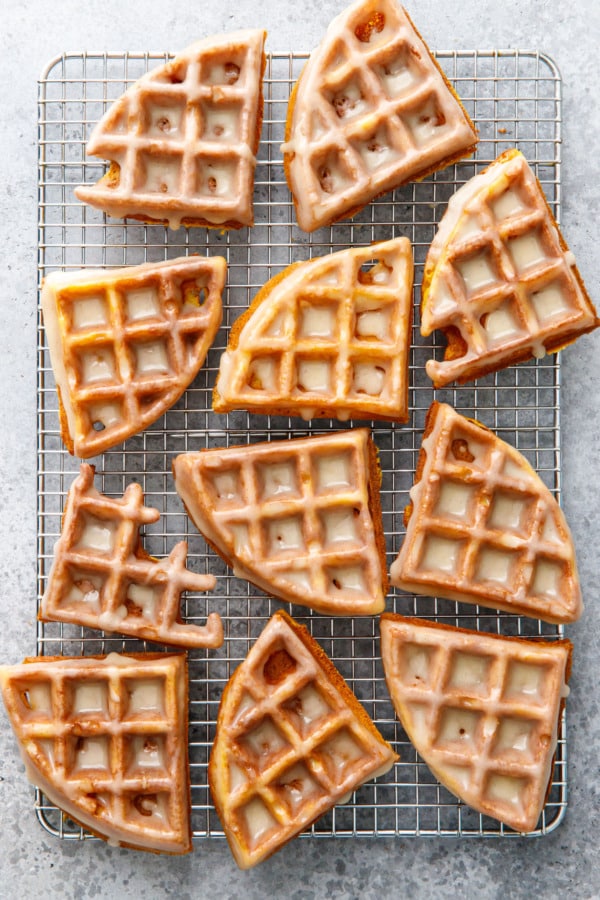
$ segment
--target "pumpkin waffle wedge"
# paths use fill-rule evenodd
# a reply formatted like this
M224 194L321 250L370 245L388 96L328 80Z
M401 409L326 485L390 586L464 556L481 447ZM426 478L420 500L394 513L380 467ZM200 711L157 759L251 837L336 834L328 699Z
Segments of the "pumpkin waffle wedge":
M406 422L408 415L408 358L412 312L413 261L409 239L402 237L364 248L350 249L290 266L265 285L246 312L233 324L227 350L222 354L219 373L213 396L213 408L217 413L243 408L255 413L300 416L307 420L316 417L388 419Z
M406 537L391 570L391 583L407 592L433 595L495 608L556 623L574 622L583 610L573 542L567 523L554 497L522 455L481 424L460 415L449 405L434 402L428 413L415 481L410 493L411 502L405 513Z
M252 867L272 854L337 803L345 802L362 783L385 774L399 757L383 738L322 649L304 628L280 610L271 618L247 656L231 677L222 696L209 766L209 782L213 799L234 856L240 868Z
M107 158L112 162L108 171L94 186L81 186L74 192L79 199L115 217L126 217L167 224L175 230L179 225L236 228L253 224L253 202L254 174L263 116L262 78L265 65L264 44L266 33L261 30L247 30L207 38L193 44L168 63L146 74L116 100L93 130L86 148L87 155Z
M387 586L385 548L379 495L381 478L376 448L366 428L319 436L187 453L174 458L173 469L176 489L197 529L237 574L281 600L306 606L329 615L376 615L384 609Z
M106 657L26 659L22 665L0 667L0 689L30 780L39 787L49 800L77 822L112 845L179 855L191 851L189 767L187 757L187 664L185 654L134 654L125 656L112 653Z
M58 393L61 436L69 452L82 458L97 455L146 428L176 402L198 373L221 323L222 311L221 295L225 285L226 261L223 257L205 258L192 256L120 269L88 270L51 274L44 279L41 296L45 331Z
M159 519L158 510L144 506L142 488L135 482L128 486L122 498L112 499L98 492L93 485L94 467L82 463L80 474L71 486L64 511L61 536L54 548L54 559L39 610L39 620L67 622L182 647L219 647L223 642L223 630L220 615L211 612L204 626L181 623L180 598L184 590L210 591L217 584L214 576L193 573L186 568L187 544L183 541L177 544L166 559L159 561L148 555L140 545L139 527Z
M448 339L443 361L429 360L425 367L437 388L453 381L465 382L527 359L555 352L598 326L600 322L569 250L557 226L541 186L523 155L515 149L507 151L457 191L450 201L427 255L422 285L421 332L425 337L440 328Z
M288 106L285 141L283 148L285 173L294 201L299 227L309 232L345 217L351 217L375 197L405 183L419 179L474 152L477 141L476 131L462 104L404 10L393 0L358 0L332 21L319 47L312 54L294 88Z
M494 817L518 831L534 831L547 798L557 740L561 710L568 692L572 648L569 641L533 641L481 633L386 613L381 618L381 650L387 684L397 715L414 746L435 775L454 795L481 813Z

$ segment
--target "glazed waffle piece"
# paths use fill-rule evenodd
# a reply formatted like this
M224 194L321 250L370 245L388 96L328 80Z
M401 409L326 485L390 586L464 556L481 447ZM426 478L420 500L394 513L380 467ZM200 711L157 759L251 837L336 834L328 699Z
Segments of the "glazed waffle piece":
M181 593L186 590L210 591L217 584L214 576L193 573L186 568L187 545L184 541L177 544L166 559L159 561L148 555L140 545L139 527L160 519L158 510L144 506L142 488L135 482L128 486L122 498L112 499L98 492L93 486L94 468L84 463L70 490L64 511L61 536L54 548L54 559L40 607L39 618L43 621L61 621L123 634L176 646L217 648L224 642L220 615L211 612L204 626L181 623L180 608Z
M225 285L226 263L223 258L182 257L177 259L120 269L90 270L51 274L44 279L41 298L45 331L58 393L61 436L69 452L81 458L97 455L146 428L175 403L197 375L220 325L222 314L221 295Z
M324 417L408 420L408 357L412 316L413 261L409 240L402 237L363 248L345 250L288 267L264 286L250 307L232 327L227 350L223 353L213 399L213 410L220 412L243 408L252 412L301 416L305 419Z
M434 402L428 413L415 482L410 493L410 504L405 513L406 537L391 571L391 583L411 593L428 594L535 617L554 623L574 622L583 610L573 542L567 523L554 497L522 455L481 424L460 415L449 405Z
M557 351L600 324L575 263L547 203L542 188L521 152L510 149L468 182L451 199L426 258L422 289L421 332L425 337L440 328L448 340L443 361L429 360L425 369L437 388L453 381L465 382L533 357Z
M293 90L289 103L283 152L285 173L294 200L299 227L309 232L345 217L351 217L375 197L405 183L419 179L474 152L477 137L473 124L406 12L392 0L358 0L331 23L320 46L314 51Z
M71 818L112 845L179 855L191 851L189 770L187 755L187 666L185 654L137 654L124 656L113 653L105 657L69 658L43 657L27 660L21 665L0 667L0 688L30 781L37 785L48 799Z
M172 464L176 488L194 524L235 573L282 600L306 606L329 615L376 615L384 609L387 586L384 539L379 494L381 477L376 449L366 428L326 435L217 449L179 455Z
M345 802L362 783L387 773L398 757L382 736L330 660L304 627L280 611L272 617L242 664L235 671L224 690L219 710L216 733L209 764L209 781L213 799L234 856L240 868L249 868L271 855L336 804Z
M80 187L74 192L79 199L115 217L127 217L168 224L174 230L181 225L235 228L253 224L253 198L254 174L263 116L262 78L265 64L264 45L266 34L263 30L247 30L208 38L193 44L170 62L144 75L111 106L92 132L86 150L88 155L107 158L112 162L109 170L96 185Z
M517 831L528 832L535 830L549 790L561 710L568 692L572 648L569 641L534 641L480 633L386 613L381 618L381 649L387 685L399 719L410 740L434 774L452 793L481 813L499 820Z

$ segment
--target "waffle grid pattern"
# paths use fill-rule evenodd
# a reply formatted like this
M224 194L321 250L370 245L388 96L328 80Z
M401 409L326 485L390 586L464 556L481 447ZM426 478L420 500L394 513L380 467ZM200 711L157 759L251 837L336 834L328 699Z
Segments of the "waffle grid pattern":
M112 210L135 208L141 214L158 220L169 219L175 227L183 218L209 221L218 224L230 221L248 225L252 220L252 186L255 162L254 149L259 86L262 61L262 32L247 32L247 42L221 40L178 56L174 64L158 73L116 104L112 116L90 141L90 154L119 162L118 184L83 185L79 193L80 198Z
M446 590L464 591L475 603L479 596L484 606L486 598L527 610L530 615L547 617L566 622L578 616L581 602L577 576L573 569L574 548L546 495L539 493L536 478L509 449L496 440L497 436L458 416L448 406L439 406L430 432L424 442L426 455L422 476L414 490L414 505L410 520L414 524L402 546L400 560L392 569L392 580L421 584L426 592L428 583L437 583Z
M292 836L302 822L311 822L320 810L327 809L333 798L342 798L356 785L367 779L369 774L390 765L392 753L360 720L304 644L284 622L273 619L243 666L237 669L228 691L211 766L211 776L225 793L222 799L226 819L239 841L241 848L256 860Z
M366 196L373 196L440 163L463 153L475 143L475 137L457 100L451 95L405 13L394 4L382 3L385 13L376 14L372 27L365 30L358 21L364 14L362 10L343 15L345 27L335 41L321 47L299 84L290 141L297 156L289 162L301 220L315 228L363 204ZM346 198L341 202L338 195L343 192Z
M428 304L428 329L453 327L458 329L467 343L465 356L438 366L432 365L430 375L441 384L491 363L499 344L513 349L530 345L534 353L543 351L543 345L560 331L566 333L592 322L593 318L553 226L534 178L523 158L506 162L506 169L516 173L516 181L502 194L480 199L476 212L469 215L465 229L454 235L438 263L432 279Z
M498 810L525 829L546 791L548 756L552 751L557 715L562 697L568 654L564 646L539 647L539 654L535 658L528 646L512 642L501 642L492 637L471 637L387 620L386 665L389 682L398 706L412 723L415 736L431 764L457 781L467 797L476 798L482 806Z
M407 412L405 404L407 363L406 342L412 310L412 251L406 242L393 247L387 243L377 248L351 249L331 261L328 257L309 271L296 270L274 287L270 296L258 306L240 334L237 348L230 351L228 365L219 378L218 391L225 408L285 410L297 410L309 417L316 410L341 417L368 415L370 410L385 418L405 420Z
M62 353L75 424L72 438L77 452L88 457L103 452L106 448L127 438L138 423L149 423L176 398L206 353L219 320L224 272L206 259L164 266L146 274L131 276L120 273L106 279L55 288L56 316L72 325L61 330Z
M152 839L187 844L187 812L184 755L177 751L177 742L186 713L177 682L183 678L184 657L180 655L141 663L122 664L105 673L101 670L110 666L110 659L90 667L80 666L76 661L59 669L31 663L14 669L3 689L6 703L19 728L22 742L36 746L35 757L41 760L40 768L85 813L96 816L109 827L119 829L124 841L129 834L135 844L135 827ZM90 779L91 770L93 774L93 792Z
M186 495L190 490L198 497L209 525L208 537L215 526L218 546L232 547L231 556L239 559L249 572L277 586L284 595L297 595L299 603L309 603L322 611L348 615L366 613L383 604L381 567L369 502L369 457L364 432L360 433L331 435L318 447L306 442L290 446L273 445L248 454L246 447L181 459L177 477L178 489L184 478L191 476L192 485L186 484ZM191 513L193 504L185 502Z
M149 559L139 550L141 526L157 521L158 511L144 506L142 490L138 484L129 484L122 498L114 499L99 495L93 486L93 469L86 465L72 487L66 508L56 560L40 610L44 618L77 623L93 628L111 627L132 636L186 646L219 646L223 636L218 617L213 613L204 627L178 623L181 594L185 590L208 591L214 587L215 577L190 572L186 567L187 549L184 542L178 543L164 561Z
M212 390L229 329L266 281L292 262L404 234L410 238L415 254L414 322L410 357L409 423L375 423L372 434L380 452L383 480L381 496L389 566L396 557L404 533L403 512L414 477L426 412L434 398L449 402L462 414L477 417L520 450L555 494L560 495L560 360L552 357L511 368L468 385L435 392L423 368L430 357L443 358L443 342L425 341L419 334L419 292L425 256L449 197L473 174L516 143L535 169L555 215L560 208L560 77L552 62L535 51L439 53L437 57L481 134L476 157L374 201L355 218L307 236L296 227L293 205L285 180L280 150L289 95L308 55L277 53L268 56L265 77L265 116L256 176L254 229L222 235L202 229L169 233L162 227L112 221L74 199L73 188L101 177L104 165L85 158L85 138L111 102L148 69L168 61L168 54L68 54L51 62L40 84L40 175L39 278L56 268L134 264L192 253L226 255L229 267L223 326L196 381L160 421L96 461L98 487L105 493L119 497L132 479L142 484L146 504L160 509L161 519L144 527L144 547L156 556L166 556L177 540L188 539L190 568L217 575L217 586L209 604L202 595L191 594L183 619L204 621L211 608L222 614L226 644L219 654L195 652L190 667L190 746L193 828L197 839L223 835L208 793L206 770L221 691L279 604L237 578L206 546L183 512L169 472L173 456L187 451L341 430L345 425L321 420L308 424L286 417L249 416L241 412L218 417L211 410ZM390 703L381 667L377 619L333 619L292 607L293 617L307 626L355 692L384 737L402 757L391 772L324 817L307 832L316 838L386 835L512 836L510 830L462 805L436 782L407 740ZM38 361L39 433L39 596L45 589L66 496L79 467L60 444L55 383L40 321ZM396 596L390 593L387 609L484 631L551 637L561 632L553 625L435 598ZM38 624L37 637L39 654L80 655L139 647L136 642L58 623ZM551 794L537 831L548 834L561 821L566 803L566 735L562 726ZM84 834L37 794L37 813L45 829L66 839L80 840Z

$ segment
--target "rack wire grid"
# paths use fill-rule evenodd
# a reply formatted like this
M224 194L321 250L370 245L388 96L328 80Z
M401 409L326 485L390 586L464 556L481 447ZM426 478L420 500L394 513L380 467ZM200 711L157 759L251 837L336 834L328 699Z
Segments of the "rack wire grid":
M73 198L75 185L97 181L106 165L84 155L87 136L109 104L143 73L170 58L168 53L67 53L50 62L39 86L39 283L53 269L130 265L192 253L224 255L229 263L223 325L199 375L180 400L156 424L95 460L97 487L118 496L132 480L141 483L147 504L159 508L161 520L145 529L145 548L156 556L166 555L177 540L188 540L191 569L216 574L218 583L213 595L190 595L183 601L185 619L203 622L211 609L222 615L226 641L219 651L191 651L189 742L194 836L200 838L223 836L207 787L207 768L221 691L279 603L235 577L192 527L176 494L170 472L172 457L187 450L321 433L353 425L331 421L252 416L242 412L220 417L211 411L211 392L230 326L268 279L295 261L404 234L411 239L415 258L414 321L410 362L410 424L373 423L372 432L381 455L383 519L390 565L403 538L402 515L413 479L427 409L434 398L450 402L461 412L479 419L523 452L555 495L560 497L560 361L554 356L513 367L469 385L434 391L423 369L427 357L443 355L443 344L421 338L419 331L420 286L425 255L447 202L456 189L504 150L515 145L524 152L544 188L556 218L560 212L561 79L553 60L537 51L442 52L436 56L480 131L476 156L376 200L354 218L308 235L298 229L283 171L281 152L288 96L309 54L271 53L268 57L265 78L265 115L255 182L255 227L224 233L198 228L178 230L110 219ZM329 618L295 606L290 611L322 645L401 759L389 774L359 789L347 805L335 808L307 830L311 837L442 835L515 836L509 828L465 806L437 782L409 742L394 713L385 685L379 650L378 618ZM67 492L79 467L64 449L60 437L55 386L39 312L38 347L38 439L39 597L44 591ZM560 636L562 629L533 620L434 598L390 594L387 609L490 632L549 638ZM144 649L140 642L73 626L38 623L37 650L40 655L76 655ZM566 804L566 737L563 717L550 792L535 835L550 833L562 819ZM54 808L38 790L34 804L44 829L65 839L86 839L91 836Z

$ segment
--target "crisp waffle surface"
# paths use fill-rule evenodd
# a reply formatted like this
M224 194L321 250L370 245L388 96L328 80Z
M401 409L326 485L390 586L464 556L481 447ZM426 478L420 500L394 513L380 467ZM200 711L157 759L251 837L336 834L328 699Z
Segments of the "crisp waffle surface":
M265 62L263 50L266 33L260 30L247 30L208 38L192 45L165 65L146 74L113 104L92 132L87 147L87 154L109 158L112 164L107 174L94 186L80 186L75 193L79 199L99 208L112 216L163 222L176 229L182 224L237 228L253 224L253 202L254 174L263 113L262 78Z
M408 360L412 312L413 261L409 239L402 237L363 248L349 249L288 267L264 286L245 315L233 326L227 350L222 356L212 406L218 413L243 408L253 412L295 415L303 417L376 418L408 420Z
M222 697L209 766L209 780L213 798L235 859L245 869L268 857L334 805L344 801L364 782L388 772L397 758L319 645L312 639L307 630L280 610L271 618L245 660L234 672Z
M409 508L406 537L391 571L391 582L404 590L489 606L558 623L576 621L583 609L573 542L563 514L552 495L521 454L482 425L457 413L451 406L434 402L429 412Z
M54 561L40 606L39 617L43 620L67 622L178 646L215 648L223 644L223 630L220 615L211 612L205 625L183 624L180 618L181 593L186 590L209 591L216 586L215 576L192 573L186 567L187 544L181 541L172 550L167 559L159 561L147 555L140 547L140 526L159 520L158 510L144 506L140 484L129 484L122 498L113 499L99 493L93 486L94 468L84 463L70 490L63 518L62 534L54 549Z
M187 749L187 665L185 655L145 654L126 656L113 653L104 657L70 658L35 658L20 665L0 667L0 684L3 698L30 779L67 814L113 845L123 845L155 852L179 854L191 851Z
M570 641L538 642L479 633L386 613L381 618L381 649L387 684L397 713L411 741L437 777L455 795L480 812L500 820L517 831L534 831L544 805L556 746L561 708L569 689L567 685L570 669L571 647Z
M600 324L575 264L575 259L562 238L540 185L522 153L514 148L505 152L486 169L466 184L451 198L428 253L423 278L421 318L421 333L428 337L436 328L446 332L448 343L443 361L429 360L425 369L437 387L455 380L469 380L531 357L537 357L559 349Z
M43 282L41 299L44 323L61 409L61 434L69 452L83 458L97 455L147 427L176 402L198 373L221 323L222 313L221 295L225 284L226 263L223 258L183 257L171 260L120 269L51 273Z
M393 0L358 0L331 23L321 45L313 52L294 90L289 104L284 153L284 164L300 227L308 232L355 213L375 197L409 181L416 180L473 152L478 141L474 126L404 9Z
M194 524L236 573L278 598L332 615L375 615L384 609L387 581L385 571L385 547L379 502L380 473L376 451L366 428L335 434L182 454L172 462L176 488Z

